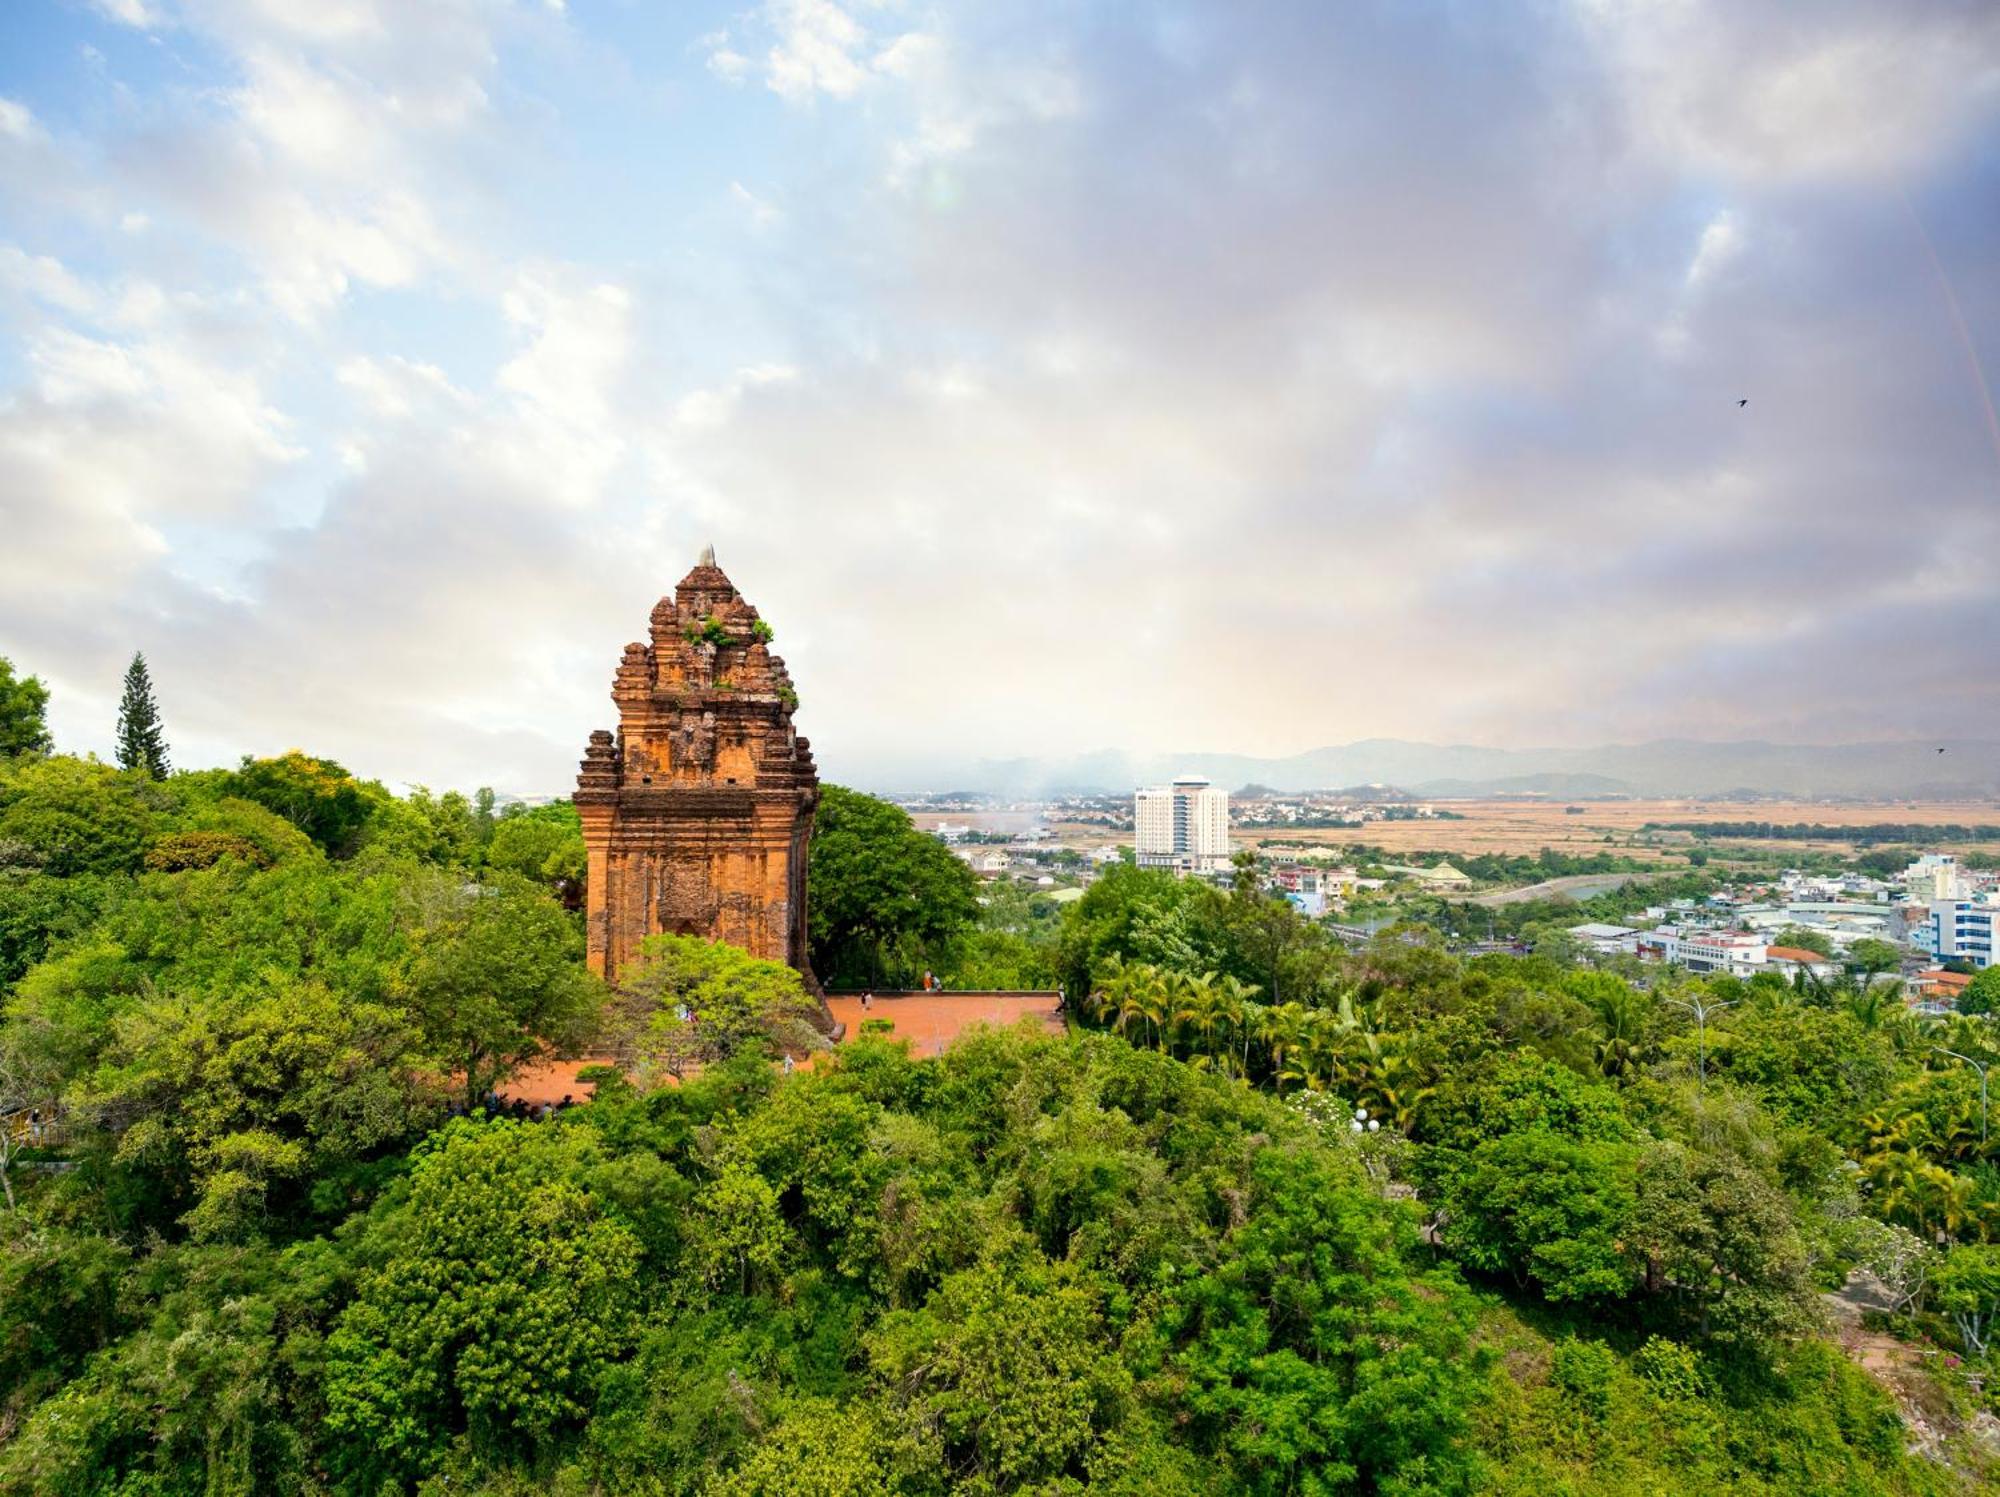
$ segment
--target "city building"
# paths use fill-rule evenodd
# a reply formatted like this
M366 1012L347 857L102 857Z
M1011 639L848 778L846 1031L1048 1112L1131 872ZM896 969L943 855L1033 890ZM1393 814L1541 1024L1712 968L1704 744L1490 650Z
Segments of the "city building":
M1909 901L1926 905L1966 898L1969 892L1964 874L1954 854L1924 853L1902 873L1902 881Z
M1689 971L1699 973L1725 973L1740 977L1749 977L1765 969L1767 946L1762 937L1750 933L1727 931L1705 931L1684 935L1680 944L1680 959Z
M1766 950L1766 958L1772 970L1796 984L1799 973L1807 973L1822 980L1830 980L1840 973L1842 964L1808 948L1773 945Z
M1472 883L1470 877L1447 862L1442 861L1430 867L1408 865L1384 864L1385 871L1397 876L1408 878L1427 891L1450 891L1462 889Z
M1171 868L1180 873L1210 873L1228 869L1231 855L1228 794L1200 776L1182 776L1165 786L1139 788L1134 797L1135 848L1137 863L1143 867Z
M1972 975L1936 969L1919 972L1905 980L1906 1000L1912 1003L1941 1006L1945 1012L1955 1010L1958 1001L1972 981Z
M1633 954L1636 948L1636 939L1640 933L1633 928L1601 922L1591 922L1569 928L1569 933L1599 955Z
M1967 962L1977 970L1985 970L1995 962L1995 922L2000 913L2000 905L1987 900L1949 899L1931 902L1929 928L1919 946L1940 963L1956 959Z

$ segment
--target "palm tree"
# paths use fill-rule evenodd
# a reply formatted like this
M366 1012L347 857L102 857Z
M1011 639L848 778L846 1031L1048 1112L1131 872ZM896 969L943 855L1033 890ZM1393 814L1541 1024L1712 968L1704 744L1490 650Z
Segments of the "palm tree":
M1841 1001L1845 1011L1866 1029L1871 1030L1881 1027L1889 1013L1888 1002L1889 990L1880 984L1857 989L1840 993Z
M1282 1093L1287 1073L1286 1063L1302 1039L1306 1011L1294 1000L1283 1004L1270 1007L1264 1011L1262 1036L1269 1054L1277 1088Z
M1243 1052L1243 1069L1241 1074L1247 1075L1248 1017L1252 997L1258 990L1255 986L1244 984L1232 975L1220 977L1216 987L1218 1015L1234 1038L1241 1041ZM1226 1054L1232 1062L1235 1058L1235 1045Z
M1144 964L1120 964L1105 985L1105 994L1113 1015L1112 1028L1127 1037L1132 1026L1149 1017L1146 997L1148 989L1153 985L1153 970Z
M1362 1049L1347 1071L1358 1097L1371 1111L1392 1121L1399 1128L1408 1129L1416 1109L1435 1089L1422 1083L1416 1064L1385 1035L1371 1029L1361 1035Z
M1342 1068L1343 1040L1336 1015L1330 1010L1315 1010L1308 1013L1303 1034L1287 1073L1303 1082L1309 1090L1320 1090L1331 1084Z
M1242 1075L1247 1082L1250 1077L1250 1046L1253 1039L1262 1039L1268 1022L1269 1006L1257 1002L1248 995L1260 990L1253 986L1246 988L1243 1003L1243 1015L1238 1031L1242 1049Z
M1585 997L1597 1016L1602 1032L1595 1049L1595 1057L1601 1073L1609 1078L1628 1075L1640 1061L1648 1003L1636 989L1620 982L1615 989L1606 984L1593 984Z
M1215 1034L1217 1026L1225 1020L1225 1002L1218 985L1218 974L1212 971L1193 977L1183 979L1179 986L1178 1000L1173 1019L1178 1026L1190 1026L1200 1033L1202 1043L1202 1059L1211 1065L1215 1058Z
M1114 1016L1113 1023L1115 1028L1115 1016L1133 981L1133 970L1121 954L1114 953L1100 965L1089 1001L1089 1007L1093 1015L1107 1011Z
M1148 965L1141 968L1142 975L1137 994L1140 1011L1151 1027L1155 1048L1165 1053L1166 1048L1165 1026L1173 1010L1173 995L1183 979L1180 974L1164 971L1157 967Z

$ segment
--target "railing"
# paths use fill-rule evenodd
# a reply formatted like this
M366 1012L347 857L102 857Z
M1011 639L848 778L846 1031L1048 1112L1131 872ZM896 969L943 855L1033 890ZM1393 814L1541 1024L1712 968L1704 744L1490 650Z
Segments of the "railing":
M11 1147L17 1149L57 1149L66 1147L70 1141L66 1115L33 1108L22 1108L0 1115L0 1133Z

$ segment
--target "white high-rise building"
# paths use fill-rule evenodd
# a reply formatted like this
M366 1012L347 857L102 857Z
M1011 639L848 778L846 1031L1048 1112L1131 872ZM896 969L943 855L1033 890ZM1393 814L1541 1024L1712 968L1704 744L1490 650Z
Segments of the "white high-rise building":
M1986 900L1949 899L1932 902L1930 928L1917 943L1940 962L1955 959L1963 960L1979 971L1994 966L2000 954L2000 904Z
M1968 893L1966 882L1956 856L1948 854L1927 853L1918 857L1902 874L1908 898L1913 902L1927 904L1964 899Z
M1228 794L1200 776L1182 776L1167 786L1144 787L1135 792L1135 838L1137 863L1143 867L1168 867L1183 873L1215 871L1229 867L1230 853Z

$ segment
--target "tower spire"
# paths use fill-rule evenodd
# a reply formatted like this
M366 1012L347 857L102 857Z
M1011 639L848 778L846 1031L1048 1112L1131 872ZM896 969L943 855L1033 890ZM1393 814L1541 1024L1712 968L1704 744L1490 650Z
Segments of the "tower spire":
M697 566L713 567L717 565L713 543L704 545L697 562Z

